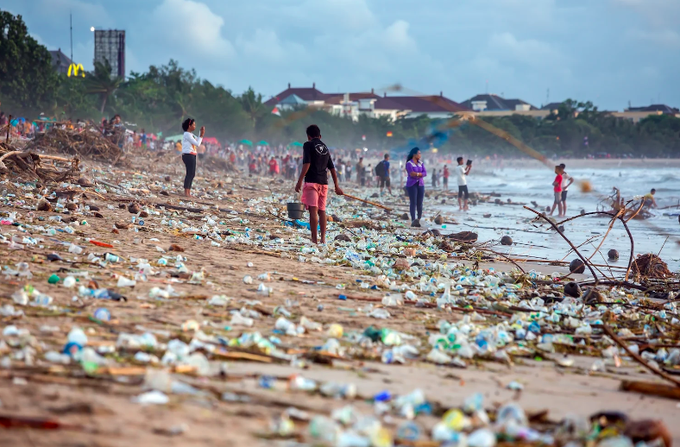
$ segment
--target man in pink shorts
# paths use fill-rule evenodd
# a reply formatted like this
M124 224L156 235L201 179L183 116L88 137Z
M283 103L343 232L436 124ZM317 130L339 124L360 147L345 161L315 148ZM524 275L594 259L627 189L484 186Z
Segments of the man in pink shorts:
M328 171L330 171L335 187L336 195L343 195L329 150L321 140L320 128L316 125L310 125L306 130L308 140L303 146L303 166L295 190L298 194L302 189L302 202L310 212L310 219L311 238L313 243L318 243L317 225L321 227L320 243L324 245L327 220L326 213L326 204L328 189Z

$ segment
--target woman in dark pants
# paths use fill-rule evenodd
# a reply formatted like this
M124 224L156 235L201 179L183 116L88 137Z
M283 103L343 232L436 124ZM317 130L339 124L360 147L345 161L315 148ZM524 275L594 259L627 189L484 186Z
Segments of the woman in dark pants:
M201 144L205 131L205 127L201 127L200 131L200 135L197 139L192 132L196 129L196 124L194 119L188 118L181 124L184 131L182 142L182 160L186 168L186 173L184 181L184 190L185 196L190 197L191 193L192 184L196 171L196 167L197 149Z
M421 154L419 149L415 147L410 152L407 159L406 166L407 176L406 189L408 193L410 202L410 214L412 221L412 227L421 227L419 220L423 217L422 216L424 193L424 179L427 175L426 169L421 159ZM416 217L416 210L417 212L417 220Z

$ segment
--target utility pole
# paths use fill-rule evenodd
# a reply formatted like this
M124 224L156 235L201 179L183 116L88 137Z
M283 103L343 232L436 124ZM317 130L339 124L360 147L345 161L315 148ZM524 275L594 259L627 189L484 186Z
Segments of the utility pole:
M71 62L73 62L73 46L72 27L72 12L70 12L70 47L71 51L70 54Z

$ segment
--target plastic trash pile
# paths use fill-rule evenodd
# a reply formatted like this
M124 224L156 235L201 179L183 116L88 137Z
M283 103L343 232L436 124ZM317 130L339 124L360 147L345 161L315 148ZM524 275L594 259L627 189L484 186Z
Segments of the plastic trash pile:
M395 367L425 363L442 367L469 368L482 361L509 365L526 358L552 362L559 368L573 368L576 356L588 356L590 372L613 370L632 361L628 354L601 330L606 323L653 367L679 370L680 348L667 347L669 332L680 325L676 302L651 303L641 292L619 288L599 289L595 300L566 296L560 275L478 268L460 260L476 251L468 244L446 244L432 232L416 233L387 218L374 222L380 229L346 228L331 222L326 245L310 246L307 227L276 218L290 195L230 190L208 189L201 200L215 200L214 206L174 200L172 205L161 201L168 186L157 174L119 177L114 187L97 185L92 191L72 183L38 190L38 185L0 182L0 260L4 297L0 314L5 322L0 343L0 366L7 369L30 366L82 372L91 377L117 377L130 368L144 381L132 402L141 405L166 405L178 395L215 399L215 393L184 376L208 381L229 375L231 362L256 361L264 372L268 364L279 364L302 371L314 364L332 368L334 361L374 362ZM292 408L272 419L267 434L285 438L298 434L311 442L347 446L386 446L431 441L445 445L492 447L499 442L572 445L633 446L642 439L607 417L585 418L578 416L540 426L516 403L493 409L477 393L453 409L429 400L418 390L397 396L386 393L369 397L372 411L360 410L355 401L366 400L352 383L318 382L296 373L281 390L276 385L280 380L261 373L257 387L279 393L307 393L343 403L323 416ZM341 221L371 219L371 212L334 197L332 207ZM138 191L148 203L134 209L125 191ZM223 391L221 402L246 402L249 396ZM222 270L221 266L237 256L240 266ZM263 259L274 260L276 269L260 268ZM53 211L38 211L38 204L47 199ZM111 173L100 169L91 173L104 178ZM516 382L507 386L519 392L523 385ZM205 260L208 253L218 253L216 261ZM312 277L314 269L325 274Z

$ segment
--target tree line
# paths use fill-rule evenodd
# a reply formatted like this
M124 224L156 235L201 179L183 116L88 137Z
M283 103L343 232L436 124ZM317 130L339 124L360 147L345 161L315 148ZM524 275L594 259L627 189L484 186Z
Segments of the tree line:
M85 78L60 75L53 68L48 50L31 37L22 18L0 10L0 110L32 120L41 114L61 120L91 119L96 121L118 114L127 122L136 124L136 129L167 136L181 133L180 122L190 116L209 129L210 135L222 140L235 141L246 139L284 145L304 139L304 128L311 122L320 125L328 145L347 148L367 146L379 150L437 145L440 151L461 154L497 154L507 156L521 156L515 148L497 137L475 126L465 125L438 139L428 138L441 122L424 116L391 120L385 117L371 118L363 115L356 121L320 110L308 111L294 110L282 111L280 117L272 114L263 97L251 88L240 94L198 77L195 70L182 68L173 59L166 65L152 66L144 73L133 72L125 79L112 76L109 65L97 63ZM574 156L578 157L601 152L617 155L630 154L637 156L680 156L680 119L666 115L648 117L636 123L601 112L590 102L581 102L570 99L561 104L558 111L542 120L520 115L483 118L491 124L506 131L546 155Z

